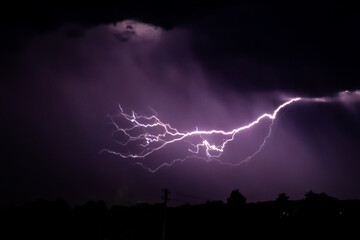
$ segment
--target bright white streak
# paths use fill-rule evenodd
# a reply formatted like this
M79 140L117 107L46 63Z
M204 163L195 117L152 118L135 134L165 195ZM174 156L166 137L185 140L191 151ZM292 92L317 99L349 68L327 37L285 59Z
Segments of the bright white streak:
M193 136L200 136L203 141L196 144L187 141L194 149L187 149L194 154L199 154L200 148L204 148L206 153L207 158L200 157L196 155L174 160L169 163L164 163L153 169L146 167L140 162L135 163L153 173L166 166L171 167L174 163L184 161L190 158L198 158L206 161L215 160L222 164L233 166L237 166L248 161L260 152L266 143L271 134L272 127L279 111L283 108L301 99L300 97L296 98L293 98L277 107L272 114L265 113L260 116L254 121L246 125L230 130L232 131L216 130L216 129L207 131L196 128L196 131L186 132L182 132L175 128L171 127L169 123L164 123L155 115L148 116L138 115L134 112L130 114L126 114L120 105L119 106L121 116L128 121L132 123L133 126L129 128L122 128L115 122L113 117L109 117L116 129L114 133L121 132L129 138L125 143L119 142L126 147L130 142L141 141L146 142L140 145L143 149L141 153L135 154L132 153L126 154L105 149L101 150L109 153L117 155L123 158L144 158L156 151L157 151L172 143L183 141L187 138ZM236 134L250 128L259 123L262 119L270 119L271 121L268 134L265 137L258 149L244 160L237 163L229 163L223 162L218 159L220 157L228 143L234 140ZM219 145L211 144L203 137L203 135L219 134L228 137ZM157 134L151 134L145 129L159 127L163 130ZM145 132L140 134L131 133L137 128L141 128ZM141 123L141 119L147 121L152 123ZM150 144L159 144L155 147L151 147Z

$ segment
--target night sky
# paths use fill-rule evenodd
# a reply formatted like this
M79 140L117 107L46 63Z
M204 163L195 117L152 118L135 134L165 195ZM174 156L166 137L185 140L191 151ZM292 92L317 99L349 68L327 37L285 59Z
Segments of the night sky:
M222 1L159 1L106 1L96 4L85 3L75 6L65 0L52 2L56 7L35 2L21 7L14 5L2 9L1 24L0 55L1 156L0 179L1 205L18 204L37 199L67 199L72 205L92 200L104 200L108 203L128 205L140 202L161 202L161 188L167 187L173 194L171 204L196 203L212 200L225 200L233 189L239 189L250 202L272 200L284 191L293 199L301 199L307 191L324 192L340 199L360 199L360 101L355 92L360 89L360 33L358 28L360 21L360 4L349 1L320 1L316 3L300 1L281 3ZM326 102L307 101L295 103L280 112L272 128L272 135L260 153L244 164L234 167L192 158L152 174L135 163L135 159L126 159L100 150L131 152L135 149L120 146L116 141L122 136L113 136L114 127L107 116L119 115L119 104L131 115L131 110L146 115L156 114L161 120L185 132L200 129L217 129L230 130L254 121L260 114L272 112L289 97L304 97L310 99L325 97ZM266 120L246 131L226 146L221 162L238 162L256 150L266 136L270 121ZM171 145L140 161L151 167L188 155L187 146L181 144ZM341 97L347 89L351 93L345 100Z

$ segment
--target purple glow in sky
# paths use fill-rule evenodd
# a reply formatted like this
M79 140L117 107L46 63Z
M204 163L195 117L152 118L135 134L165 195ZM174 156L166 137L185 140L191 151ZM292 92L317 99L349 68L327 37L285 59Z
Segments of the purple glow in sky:
M163 149L166 145L179 142L184 143L188 143L190 147L188 151L198 155L201 149L204 148L206 158L203 160L210 160L220 157L225 148L227 143L233 141L238 133L251 128L265 118L271 119L271 122L268 133L261 144L258 149L244 160L231 165L236 166L248 161L261 151L262 148L271 134L271 127L278 113L281 109L294 102L301 100L301 98L294 98L278 106L272 114L265 113L260 116L254 121L246 125L228 131L220 130L199 130L197 126L195 131L185 132L179 132L179 130L170 126L170 124L161 122L161 120L154 115L148 116L138 115L133 111L131 115L125 114L120 105L120 115L133 125L129 128L122 128L115 122L113 117L110 117L112 122L116 129L113 133L123 133L128 139L124 142L118 142L123 146L127 147L129 143L134 142L144 150L137 154L124 154L104 149L102 152L106 152L117 155L123 158L143 158L151 154L156 151ZM154 169L147 168L140 162L136 162L151 172L155 172L165 166L172 166L175 162L182 161L189 158L189 156L183 159L177 159L170 162L162 164ZM210 142L206 136L217 135L221 140L220 146ZM194 143L187 139L194 137L195 136L200 138L200 143ZM153 134L146 129L153 129L155 128L160 128L160 131ZM139 128L143 130L142 133L133 133ZM226 164L220 161L219 161L221 164ZM144 119L146 123L142 123Z
M3 166L0 170L5 203L16 203L39 198L54 199L61 196L73 203L103 199L109 203L130 204L141 202L159 202L162 187L211 200L225 200L233 189L238 189L251 201L271 200L284 191L293 199L300 199L306 191L324 192L339 198L360 198L359 176L360 96L358 86L348 79L357 79L351 61L327 62L317 55L320 50L312 51L313 32L301 36L309 36L309 47L305 38L294 43L286 34L297 26L275 29L273 35L257 25L214 24L226 20L227 13L221 19L210 14L205 20L194 21L168 29L134 20L124 20L117 23L85 28L80 25L63 25L57 29L43 34L21 34L12 48L5 44L1 60L5 66L0 72L0 77L5 80L0 89L3 111ZM101 149L117 154L98 154ZM290 44L301 45L299 52ZM283 39L289 39L284 46ZM276 36L282 34L278 42Z
M189 145L188 151L194 154L181 159L177 159L163 163L152 169L147 167L141 162L137 161L136 163L152 173L156 172L163 167L172 167L175 163L185 161L193 158L198 159L202 159L207 162L214 161L223 164L233 166L238 166L250 160L260 152L270 137L273 124L280 110L285 107L298 101L313 102L321 102L326 103L337 102L348 103L360 101L360 90L350 91L346 90L339 93L335 97L299 98L292 98L286 102L277 107L272 114L265 113L249 124L230 130L199 130L197 126L195 131L182 132L167 123L163 123L156 115L149 116L136 114L133 110L131 114L126 114L119 104L120 113L116 116L109 116L115 129L112 135L120 133L125 139L125 141L120 140L116 141L128 151L131 144L140 147L139 153L125 153L117 152L112 150L104 149L100 152L105 152L119 156L123 158L144 158L156 151L162 150L169 144L173 144L177 143ZM244 159L238 162L232 163L223 162L219 159L228 143L234 141L236 135L240 132L247 130L260 123L261 120L267 118L271 120L268 132L257 150L252 153ZM124 118L131 126L127 128L120 127L116 121L116 117ZM220 144L213 143L208 140L208 136L216 135L218 139L213 139L214 142L218 141ZM187 139L192 138L193 141L195 135L197 138L195 143ZM204 156L199 155L202 150L205 152Z

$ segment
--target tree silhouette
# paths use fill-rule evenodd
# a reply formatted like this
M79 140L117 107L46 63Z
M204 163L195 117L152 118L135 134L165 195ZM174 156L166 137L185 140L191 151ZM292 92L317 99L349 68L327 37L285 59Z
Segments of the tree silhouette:
M236 207L240 207L245 205L246 204L246 200L245 196L240 193L238 189L232 191L230 196L231 197L227 198L227 203L229 206Z
M317 199L318 198L318 194L314 193L311 189L311 191L305 193L305 200L309 201L313 201Z
M279 194L276 200L277 201L282 203L288 201L289 197L290 196L288 196L284 193L280 193L282 194Z

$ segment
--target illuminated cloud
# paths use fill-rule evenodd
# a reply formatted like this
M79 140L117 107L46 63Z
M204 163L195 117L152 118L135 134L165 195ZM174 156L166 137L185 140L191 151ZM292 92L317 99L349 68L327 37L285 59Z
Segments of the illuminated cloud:
M348 91L350 90L347 90L339 92L336 95L332 96L319 97L309 98L303 98L303 101L318 102L330 103L333 102L340 102L346 104L348 104L360 101L360 90Z
M123 20L125 21L118 22L114 24L109 25L109 29L113 32L114 32L114 36L121 41L129 41L150 42L159 40L163 31L161 28L153 25L140 22L133 20Z

